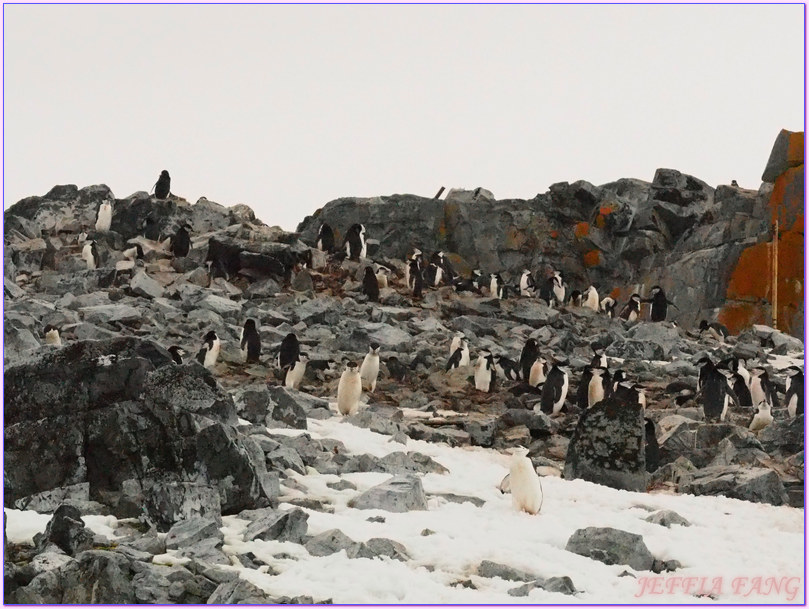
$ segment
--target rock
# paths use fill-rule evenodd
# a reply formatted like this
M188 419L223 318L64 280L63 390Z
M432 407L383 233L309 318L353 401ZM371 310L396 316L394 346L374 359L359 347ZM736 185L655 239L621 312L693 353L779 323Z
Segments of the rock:
M640 360L644 361L653 360L659 361L665 359L665 353L663 348L658 343L635 340L616 340L605 350L605 354L609 357L621 358L625 360Z
M168 532L165 540L167 549L179 549L189 547L203 540L212 539L223 540L224 538L220 528L220 524L214 518L204 518L198 517L187 520L178 522Z
M566 550L604 563L608 565L620 564L629 566L636 570L651 570L654 563L654 558L646 546L641 536L617 529L606 527L589 527L575 531L566 544Z
M289 287L294 291L307 293L313 295L314 293L314 286L311 274L307 270L302 270L294 275Z
M269 418L274 422L281 423L285 426L296 429L307 429L307 421L306 412L302 406L288 393L282 394L284 398L280 399L274 406ZM279 393L274 394L279 396Z
M416 422L410 424L407 430L408 435L415 440L423 440L429 442L443 442L451 446L459 446L469 444L471 435L467 432L450 426L432 427Z
M394 420L370 409L365 409L356 414L345 418L344 420L356 426L366 428L377 433L388 435L393 435L406 429L403 423Z
M254 539L286 541L302 544L308 528L307 522L309 515L298 507L281 513L273 513L251 523L244 531L243 536L246 542Z
M142 271L135 274L130 282L130 287L133 293L139 296L143 296L149 298L159 298L163 296L163 288L161 284Z
M642 492L646 490L648 479L645 460L645 425L642 407L636 403L627 404L617 399L611 398L593 405L581 415L568 447L563 476L567 479L579 478L615 488Z
M649 515L644 521L660 525L669 528L673 525L690 526L690 522L672 510L660 510Z
M267 278L263 278L250 284L244 293L246 298L269 298L274 296L281 291L281 287L275 279L269 277Z
M559 428L546 413L514 408L509 408L500 417L497 422L498 429L506 428L521 425L526 426L530 431L532 438L538 438L547 437Z
M380 509L392 512L405 512L415 510L427 510L427 504L420 478L414 475L393 476L387 481L371 488L349 502L349 506L358 509Z
M782 129L777 137L766 166L762 176L762 181L771 183L775 182L776 178L787 171L789 168L799 166L803 164L803 149L804 145L803 141L804 137L802 132L792 132Z
M306 417L310 417L317 418L320 411L329 412L329 405L328 400L310 395L297 390L279 386L270 386L266 388L268 393L269 399L273 404L273 409L280 408L280 413L288 413L292 421L300 421L302 411L304 422ZM304 427L294 427L300 429L306 429L305 425ZM274 420L282 420L275 417Z
M705 467L716 457L720 450L720 444L726 437L736 434L743 438L752 436L751 432L728 423L707 424L683 418L677 421L669 431L663 434L659 441L660 464L670 463L680 456L685 457L698 467Z
M84 307L79 310L84 320L89 323L111 323L116 322L125 323L137 321L141 320L142 316L141 312L136 308L128 305L118 304L111 304L107 305L101 305Z
M704 468L692 473L681 482L678 488L678 492L699 495L723 495L728 497L760 503L768 503L774 505L783 505L789 503L783 484L775 471L766 468L732 465L710 467Z
M526 596L534 589L539 588L549 592L556 592L568 595L574 595L576 590L571 579L565 575L561 577L552 577L545 580L539 579L508 590L509 596L520 597Z
M767 427L758 433L757 437L763 448L766 452L783 456L794 454L802 450L804 445L804 415L799 415L790 419L777 419Z
M398 451L387 454L378 460L381 471L393 474L412 473L433 473L442 474L449 473L447 469L428 456L417 452L405 453Z
M31 331L25 328L19 328L9 323L5 323L3 328L4 332L4 358L10 362L16 362L25 358L40 349L40 343L34 336Z
M84 604L95 603L104 604L133 603L135 598L131 572L132 560L118 553L99 550L89 550L78 555L75 563L71 563L68 569L60 569L61 586L64 592L59 602L66 604Z
M273 599L262 590L253 584L243 579L239 578L220 584L214 591L207 600L207 604L213 605L238 604L242 604L265 605L273 603Z
M472 445L486 447L492 447L498 427L498 419L491 419L483 421L473 420L464 422L464 429L470 436L470 441Z
M654 359L669 359L672 349L678 345L680 341L680 337L676 328L660 323L642 323L634 326L629 329L626 334L627 338L634 341L649 342L659 346L661 348L663 357Z
M366 542L362 543L356 555L357 558L367 558L386 557L405 562L410 558L406 550L405 546L395 541L384 538L371 538Z
M354 542L338 529L333 529L324 532L311 538L304 546L309 553L313 556L327 556L333 554L345 549L349 557L355 556L361 546L358 542Z
M226 298L212 294L207 294L198 304L199 307L203 307L223 316L235 316L241 313L242 305L228 298Z
M272 465L274 469L282 471L287 469L291 469L297 473L305 475L306 468L299 454L292 448L284 446L280 446L266 454L267 462Z
M93 544L93 533L85 527L84 522L78 509L69 505L61 505L54 513L52 518L48 523L43 535L36 535L34 541L40 551L44 550L47 544L53 543L70 556L74 556L80 552L91 549Z
M505 580L512 581L534 581L539 578L537 575L511 567L507 565L487 560L483 560L479 565L477 571L477 575L481 577L491 578L498 577Z
M504 312L508 319L512 319L519 322L527 324L534 327L553 324L558 320L560 315L558 310L549 307L538 300L530 299L521 299L514 301L514 305L508 305Z
M485 501L477 497L463 495L459 495L451 493L439 493L428 495L431 497L437 497L451 503L471 503L477 507L482 507L485 503Z

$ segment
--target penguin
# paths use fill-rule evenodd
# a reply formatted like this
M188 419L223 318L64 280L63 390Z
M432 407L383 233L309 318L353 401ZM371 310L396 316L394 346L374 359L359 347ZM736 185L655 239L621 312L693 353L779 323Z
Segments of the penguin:
M451 263L442 250L433 255L433 259L431 261L437 265L442 271L443 280L448 283L453 283L457 275Z
M379 370L379 352L380 346L377 342L372 342L369 347L369 352L365 356L360 369L362 388L373 393L375 391Z
M527 456L529 450L521 446L512 450L512 454L509 471L509 485L512 497L512 504L517 511L524 511L532 515L539 513L543 502L543 494L540 480L532 462Z
M367 253L366 232L364 225L360 224L354 224L347 231L344 245L346 254L350 260L357 260L361 258L365 258Z
M730 335L728 328L722 324L717 322L707 322L707 320L703 320L700 322L699 329L700 335L706 331L713 337L720 342L724 342L726 338Z
M496 372L492 354L485 350L480 352L475 367L474 379L476 390L488 393L493 390L496 377Z
M785 401L787 404L788 415L793 418L804 413L804 376L802 370L796 366L790 366L787 370L788 375L786 381Z
M178 258L186 257L189 253L191 241L189 232L191 228L189 224L185 223L177 229L175 235L171 238L170 249L174 256Z
M606 369L599 366L591 368L591 378L588 384L588 408L609 397L611 388L609 372Z
M198 362L207 368L213 368L215 365L220 351L221 343L215 331L209 331L204 337L202 347L197 354L196 358Z
M427 267L425 271L425 280L427 284L437 288L441 284L443 277L443 269L436 264L431 262Z
M631 322L638 320L640 313L641 297L636 293L631 295L626 305L622 309L619 315L621 319Z
M618 368L612 375L612 393L616 392L618 389L618 385L623 382L627 381L624 371Z
M81 257L84 259L87 264L88 269L93 270L98 268L100 264L100 259L98 249L95 240L87 240L83 248Z
M333 251L334 247L334 234L330 225L324 222L319 228L316 240L316 249L329 253Z
M142 260L144 257L144 253L142 248L140 244L135 244L134 246L127 249L123 250L123 254L124 258L132 261L136 260Z
M766 402L770 408L779 406L775 389L769 379L767 372L762 368L755 368L751 370L750 388L750 392L753 404L758 405L762 402Z
M183 357L187 354L182 348L176 345L173 345L168 348L168 351L171 355L172 359L176 364L181 365L183 364Z
M577 391L576 402L577 407L581 410L586 410L589 406L589 384L593 376L592 371L593 365L585 365L583 369Z
M767 401L763 401L758 404L758 411L754 416L749 426L749 431L756 433L767 427L774 420L771 411L771 406Z
M408 368L403 364L399 360L396 356L389 356L386 361L386 366L391 377L392 378L400 382L404 381L408 374Z
M651 419L645 417L645 449L646 471L651 474L658 469L660 460L659 445L657 439L655 424Z
M738 188L739 186L736 180L734 179L732 180L731 181L731 185L732 187L736 187Z
M97 219L95 225L95 230L99 232L108 232L111 226L112 212L112 204L108 201L103 201L100 205L97 214Z
M494 358L494 364L496 372L505 380L516 381L520 378L519 366L516 362L504 356L495 355Z
M445 371L447 371L461 367L470 365L470 354L468 344L466 340L462 338L461 344L453 353L448 360Z
M294 365L298 360L300 355L300 347L298 339L294 333L289 333L284 338L281 343L276 360L277 366L283 371L285 371Z
M652 322L658 322L666 320L668 306L671 305L676 307L676 305L668 300L666 295L661 286L656 285L651 288L651 298L644 301L651 303L650 318Z
M586 289L582 295L582 306L589 308L594 311L598 312L599 308L599 304L598 293L595 287L591 285L591 286Z
M463 332L456 332L454 336L451 341L449 352L450 358L455 351L461 346L461 343L465 336Z
M389 268L379 264L375 275L377 282L379 290L384 289L388 287L388 278L390 274L391 270Z
M532 274L530 270L524 269L521 276L519 285L520 289L520 295L522 296L533 297L535 292L536 288L535 282Z
M162 170L158 179L154 186L154 194L156 199L166 199L170 193L170 183L171 179L167 170Z
M591 348L594 354L590 365L593 367L599 367L607 369L608 365L607 358L604 352L604 348L599 348L594 345L591 345Z
M415 298L421 298L423 289L423 278L420 263L418 260L411 260L408 264L408 274L407 272L408 285L411 290L412 294Z
M359 402L362 392L362 384L360 375L356 363L349 361L339 380L337 394L337 408L339 413L343 415L352 415L357 413L359 409Z
M582 307L582 294L579 290L574 290L570 295L569 302L568 300L568 305L574 307Z
M58 328L54 325L48 324L43 329L45 344L60 347L62 346L61 336Z
M716 367L722 370L726 375L729 385L738 398L740 407L747 408L751 408L753 405L752 397L750 393L749 384L750 375L741 362L736 358L732 357L718 363ZM727 370L726 374L723 370Z
M731 399L729 386L724 376L707 357L698 361L704 363L700 371L700 379L697 385L703 396L703 408L706 421L711 422L724 421L726 416Z
M474 269L472 272L471 281L473 288L479 293L481 293L481 289L484 281L482 271L479 269Z
M157 220L150 215L146 217L141 228L142 228L144 237L152 241L159 241L161 234L160 226Z
M423 254L418 248L414 248L414 252L405 260L404 277L404 282L408 289L412 289L413 285L412 284L411 272L416 268L420 271L422 267L423 259ZM411 263L416 263L415 266Z
M539 354L531 366L527 382L533 387L538 387L546 381L548 372L548 368L547 361L542 357Z
M601 310L610 318L613 319L615 318L615 309L618 303L612 297L608 296L601 300L600 305Z
M526 341L521 352L519 363L519 369L521 373L521 377L523 381L528 382L530 375L531 368L534 362L539 356L539 348L536 339L530 338Z
M547 414L556 414L561 411L567 395L569 386L569 376L567 372L559 362L555 362L551 367L544 383L541 398L541 410Z
M503 299L504 295L504 286L502 278L499 273L491 273L490 276L490 283L489 285L490 297L499 299Z
M306 353L301 353L294 365L288 368L285 377L285 387L293 389L298 389L303 379L309 359Z
M638 403L645 411L646 405L646 397L643 388L638 385L628 382L621 382L616 385L612 395L612 397L625 403Z
M250 363L258 363L261 350L261 341L260 336L257 330L256 321L250 318L245 321L240 338L240 346L245 362Z
M365 269L362 285L362 291L368 298L369 302L379 302L379 283L376 275L371 266L366 266Z

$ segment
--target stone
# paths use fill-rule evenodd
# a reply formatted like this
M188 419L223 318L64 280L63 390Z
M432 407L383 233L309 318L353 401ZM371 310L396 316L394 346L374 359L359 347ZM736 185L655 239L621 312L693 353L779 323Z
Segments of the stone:
M136 498L141 496L145 511L159 531L168 531L174 523L195 520L199 518L206 519L212 518L221 526L221 502L219 492L213 485L169 480L161 480L156 482Z
M762 181L772 183L782 174L786 172L789 168L803 165L804 132L792 132L782 129L779 133L774 144L762 176Z
M93 533L85 527L84 522L78 509L70 505L61 505L54 513L52 518L48 523L43 534L35 536L34 542L42 551L48 543L53 543L70 556L74 556L83 551L91 549L93 544Z
M267 462L275 469L282 471L290 469L302 475L306 474L306 468L299 454L292 448L284 446L279 446L278 448L266 453Z
M245 542L255 539L285 541L289 541L293 543L302 543L308 529L307 520L310 515L298 508L282 512L275 512L253 522L245 528L243 535Z
M642 407L636 403L627 404L618 399L609 398L585 410L581 416L569 444L565 461L564 476L567 480L579 478L614 488L642 492L646 490L648 479L645 460L645 425Z
M346 550L347 554L354 555L359 551L360 544L350 539L338 529L332 529L315 536L303 545L312 556L327 556L333 554L342 550Z
M651 514L645 518L645 521L663 526L669 528L673 525L686 526L690 526L690 522L672 510L660 510Z
M198 304L199 307L203 307L223 316L234 316L241 313L242 306L240 303L233 300L212 294L207 294Z
M763 449L770 454L775 454L784 456L794 454L803 450L804 444L804 415L800 415L789 419L776 419L768 426L759 432L757 437Z
M760 503L768 503L774 505L783 505L788 503L788 498L784 486L776 472L768 468L732 465L708 467L698 470L686 477L678 486L678 492L696 495L718 495Z
M110 304L85 307L79 309L84 321L92 324L99 323L111 323L115 322L126 323L142 320L142 314L138 309L129 305L119 304Z
M139 296L143 296L149 298L159 298L163 296L163 287L159 282L148 276L144 271L135 273L130 282L130 287L133 293Z
M361 544L356 554L356 558L369 558L386 557L405 562L410 558L405 547L401 544L395 541L384 538L372 538Z
M243 579L238 578L230 581L219 584L207 600L207 604L213 605L238 604L242 604L265 605L273 603L273 599L262 590L253 584Z
M349 506L358 509L380 509L392 512L405 512L415 510L427 510L427 504L420 478L414 475L397 475L384 482L371 488L349 502Z
M642 536L614 528L604 527L588 527L574 532L567 542L565 550L611 565L617 564L629 566L636 570L651 570L654 563L654 558L643 541Z
M489 578L498 577L505 580L512 581L533 581L537 580L539 576L507 565L487 560L483 560L479 565L477 571L477 576Z
M179 522L170 528L165 539L167 549L179 549L191 546L200 541L213 538L219 540L225 539L220 529L220 524L214 518L206 518L198 517Z

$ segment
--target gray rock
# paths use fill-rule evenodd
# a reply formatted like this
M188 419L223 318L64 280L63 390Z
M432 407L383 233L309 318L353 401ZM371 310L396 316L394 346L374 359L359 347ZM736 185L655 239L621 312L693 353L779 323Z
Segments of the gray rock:
M662 346L657 343L637 340L615 340L605 351L606 356L620 358L627 360L663 360L665 357L665 352Z
M549 307L538 300L525 298L513 301L513 304L505 305L504 313L508 318L534 327L554 324L559 318L560 314L558 310Z
M481 577L491 578L498 577L505 580L512 581L534 581L540 578L538 575L534 574L511 567L507 565L487 560L483 560L477 568L477 574Z
M243 535L245 541L252 541L253 539L287 541L295 543L302 543L308 529L308 514L299 508L283 512L270 514L251 523L245 530Z
M246 298L269 298L274 296L281 291L281 287L275 279L269 277L261 279L250 284L246 289L244 294Z
M142 271L135 273L130 282L130 287L133 293L139 296L143 296L149 298L159 298L163 296L163 286L144 272Z
M387 454L378 460L380 470L378 470L393 474L426 473L436 473L441 474L448 473L447 469L428 456L417 452L405 453L398 451Z
M451 493L439 493L428 495L431 497L438 497L450 503L471 503L477 507L482 507L485 503L485 501L477 497L463 495L459 495Z
M464 429L470 436L471 445L486 447L492 447L498 427L498 423L497 419L489 419L487 420L473 420L464 422Z
M212 294L207 294L198 304L199 307L205 308L223 316L235 316L241 313L242 304L233 300Z
M636 570L651 570L654 563L654 558L643 541L642 536L612 528L589 527L575 531L566 544L566 550L610 565L616 564L627 565Z
M349 502L349 506L358 509L380 509L392 512L405 512L415 510L427 510L427 504L420 478L414 475L405 475L403 476L395 476L387 481L371 488Z
M452 446L460 446L469 444L471 437L469 433L451 426L433 427L428 426L421 423L416 422L409 425L406 433L412 438L416 440L423 440L429 442L442 442Z
M316 411L322 411L329 412L329 404L328 400L310 395L297 390L279 386L271 386L267 388L269 400L274 404L273 408L281 408L279 413L291 413L293 421L300 421L300 412L303 412L303 419L309 416L316 417ZM306 429L305 426L295 428ZM275 417L274 420L280 420Z
M79 310L83 317L84 321L93 324L119 322L124 323L141 320L142 316L141 312L136 308L128 305L120 304L110 304L108 305L101 305L84 307Z
M290 288L294 291L308 293L313 295L314 291L314 286L311 274L307 270L302 270L295 274L290 284Z
M273 600L262 590L253 584L243 579L239 578L220 584L214 591L207 600L207 604L213 605L238 604L248 604L261 605L272 604Z
M306 468L299 454L292 448L284 446L280 446L265 455L269 465L274 469L282 471L290 469L302 475L306 473Z
M220 530L220 524L214 518L206 518L199 517L181 521L171 527L166 536L165 540L167 549L177 549L189 547L203 540L210 539L223 540L224 536Z
M369 558L386 557L405 562L410 558L406 550L405 546L395 541L384 538L371 538L366 542L362 543L356 554L356 558Z
M634 341L649 342L657 345L662 349L663 359L667 359L673 349L680 341L680 337L677 329L669 325L658 323L641 323L630 328L627 332L627 338Z
M669 528L673 525L690 526L690 522L672 510L660 510L649 515L644 521L660 525Z
M35 545L42 551L49 543L53 543L71 557L83 551L91 549L93 544L93 533L85 527L84 522L78 509L69 505L61 505L54 513L52 518L46 526L44 533L35 535L34 540Z
M611 397L594 405L581 415L567 450L564 472L565 479L579 478L623 490L646 491L648 480L645 458L645 427L642 408L638 403L627 404Z
M394 420L390 417L374 411L369 408L362 410L358 413L344 419L345 421L357 426L369 429L377 433L388 435L393 435L402 431L407 428L402 422Z
M355 556L359 550L360 546L359 542L354 542L338 529L333 529L324 532L311 538L304 546L312 556L327 556L333 554L345 549L349 557Z
M777 419L767 427L758 433L757 437L760 442L763 449L769 453L784 456L791 455L803 450L804 442L804 415L799 415L790 419Z
M169 530L173 523L198 519L212 519L221 525L221 504L219 492L214 485L170 480L161 480L156 482L147 489L143 493L135 496L133 503L142 503L146 512L154 524L162 531Z
M767 468L733 465L725 466L707 467L692 473L681 482L678 488L678 492L699 495L723 495L728 497L760 503L768 503L774 505L783 505L788 503L788 498L784 486L776 472Z

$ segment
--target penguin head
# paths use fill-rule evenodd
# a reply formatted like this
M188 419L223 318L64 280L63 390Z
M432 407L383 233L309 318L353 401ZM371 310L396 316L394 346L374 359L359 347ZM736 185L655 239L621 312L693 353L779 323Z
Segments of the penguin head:
M185 355L186 351L179 346L177 345L173 345L168 348L168 352L176 353L181 356Z
M165 169L161 171L160 177L162 178L166 178L166 179L170 178L169 172Z
M653 296L657 294L659 292L663 292L662 287L658 285L654 285L650 290L651 295Z
M378 355L380 347L379 343L373 342L369 344L369 353L376 355Z
M204 342L212 342L219 339L215 331L211 330L212 331L207 332L204 338Z
M707 320L703 319L702 321L701 319L699 326L699 330L700 332L704 331L708 329L708 324Z
M481 277L482 275L482 273L480 269L474 269L472 272L473 279L474 278Z
M347 363L346 361L346 370L350 372L356 372L358 367L356 362L352 361L348 361Z
M697 360L696 364L701 366L704 365L709 365L713 366L713 363L711 359L706 355Z
M636 293L631 295L630 300L638 304L640 304L641 300L641 298L639 294Z
M510 449L510 452L513 457L527 457L529 450L521 445Z
M308 354L304 353L300 353L297 361L303 363L308 363L309 359Z
M390 273L390 269L382 265L377 265L377 273L380 273L384 275L389 275Z
M791 377L793 376L800 375L798 374L803 375L803 371L797 366L794 366L794 365L787 368L787 375Z
M613 382L621 383L622 382L626 380L625 374L623 370L619 369L614 372L612 378Z
M250 318L249 318L245 321L244 325L244 329L245 331L249 331L251 332L256 331L256 323L254 319Z
M365 269L364 274L366 278L371 279L371 278L375 279L375 274L371 266L366 266Z
M55 332L59 335L59 328L51 324L49 324L44 327L43 332L46 335L50 333L51 332Z

